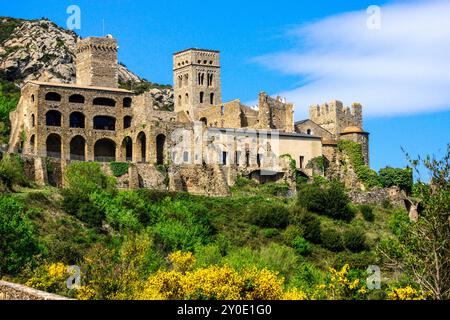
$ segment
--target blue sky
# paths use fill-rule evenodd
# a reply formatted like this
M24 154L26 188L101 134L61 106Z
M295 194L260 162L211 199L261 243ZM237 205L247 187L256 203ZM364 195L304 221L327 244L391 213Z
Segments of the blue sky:
M66 10L69 5L78 5L81 10L81 29L76 32L83 37L111 34L119 40L119 59L138 75L154 82L172 83L171 53L190 47L217 49L221 51L223 100L229 100L239 97L244 102L254 102L262 89L272 95L281 94L296 104L296 121L306 117L309 104L322 104L332 99L342 100L346 106L358 100L365 108L365 129L371 133L371 165L375 170L387 165L402 166L406 164L401 146L413 155L442 154L450 140L450 9L450 1L429 0L413 1L320 0L314 1L293 0L263 1L154 1L133 0L89 1L34 0L1 3L0 16L10 16L28 19L46 17L64 27L68 16ZM380 29L369 31L365 22L371 15L365 11L372 4L380 7Z

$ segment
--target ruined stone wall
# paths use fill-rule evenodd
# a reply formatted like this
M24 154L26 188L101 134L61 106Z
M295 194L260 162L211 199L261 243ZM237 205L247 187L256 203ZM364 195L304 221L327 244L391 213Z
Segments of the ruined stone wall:
M358 204L371 204L382 205L385 201L389 201L392 204L398 206L405 206L405 199L407 199L405 192L401 190L397 187L393 187L389 188L377 188L367 192L357 191L350 191L349 195L353 203Z
M293 113L293 105L286 103L278 96L275 100L262 91L259 95L259 112L258 119L259 121L258 128L263 129L277 129L286 132L294 132Z
M52 294L34 289L21 285L0 280L0 300L72 300L65 297Z
M31 154L33 151L35 143L31 138L36 134L39 93L39 86L31 84L22 87L21 96L15 111L11 112L9 116L10 118L11 128L9 144L9 152L13 153L21 151L25 153Z
M241 116L242 120L241 121L242 127L256 128L256 127L258 123L258 111L251 108L247 106L241 105Z
M117 44L117 40L110 37L99 38L91 37L79 41L77 44L76 53L76 68L77 84L89 86L97 86L114 88L118 88L118 63L117 52L118 48Z
M230 102L225 103L221 105L204 107L205 108L198 109L196 116L198 116L196 120L203 121L206 125L210 127L227 128L239 128L243 127L242 123L241 108L240 100L237 99Z
M213 196L225 196L230 194L229 185L228 187L227 179L224 174L219 165L188 165L184 166L171 166L169 170L169 191L183 191L195 194Z

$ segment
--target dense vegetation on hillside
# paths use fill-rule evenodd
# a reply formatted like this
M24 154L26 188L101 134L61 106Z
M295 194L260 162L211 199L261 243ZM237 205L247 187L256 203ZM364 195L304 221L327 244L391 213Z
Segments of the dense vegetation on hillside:
M8 139L10 130L9 113L15 109L19 100L20 96L20 90L11 82L6 80L4 74L0 72L0 144L8 142Z
M419 182L414 185L413 194L422 200L423 209L419 223L411 223L405 210L386 203L382 206L358 206L351 204L345 190L337 181L327 182L322 179L299 186L299 197L286 198L287 185L279 184L258 185L244 178L238 180L231 197L214 198L148 190L125 191L116 189L114 178L105 176L95 163L72 164L67 171L67 187L62 190L50 188L30 188L23 179L8 179L8 171L20 172L21 162L15 157L3 157L0 166L3 194L0 198L0 272L2 278L24 283L36 288L81 299L400 299L449 298L449 177L448 156L440 161L424 160L432 175L432 186ZM372 290L366 286L368 265L380 265L382 276L381 288ZM68 290L66 286L68 265L76 265L81 267L81 288Z

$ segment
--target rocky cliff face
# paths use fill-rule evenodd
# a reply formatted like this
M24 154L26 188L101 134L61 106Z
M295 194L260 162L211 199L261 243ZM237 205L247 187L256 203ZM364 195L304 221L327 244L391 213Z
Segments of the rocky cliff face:
M79 37L76 33L62 28L48 20L24 20L0 17L0 72L3 78L13 82L20 86L26 81L35 80L69 83L73 83L76 79L75 68L75 48ZM119 63L119 83L126 87L136 87L152 89L152 94L158 97L162 108L169 109L173 104L173 94L171 89L155 88L155 84L150 84L129 70L123 65Z

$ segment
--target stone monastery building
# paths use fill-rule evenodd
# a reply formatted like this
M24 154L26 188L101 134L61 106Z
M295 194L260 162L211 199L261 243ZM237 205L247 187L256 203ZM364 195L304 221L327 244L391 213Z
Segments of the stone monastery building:
M368 134L362 128L362 106L354 103L352 109L346 108L338 101L310 107L310 119L294 123L294 106L279 97L273 98L263 92L259 93L258 108L253 108L242 104L239 99L227 102L222 102L220 54L217 50L189 49L173 54L173 86L175 101L174 112L155 110L153 97L147 93L140 95L118 87L118 74L117 41L110 36L100 38L93 37L79 40L76 52L76 84L29 81L24 85L17 109L10 114L11 125L10 152L20 152L27 159L28 173L36 182L62 185L64 168L73 161L99 161L106 173L111 174L109 162L130 162L128 173L118 179L119 185L125 188L152 188L212 195L226 195L238 176L246 176L259 181L292 181L290 163L283 155L289 154L304 175L309 177L313 171L308 164L312 159L322 156L333 162L338 139L348 139L362 144L365 161L369 163Z

